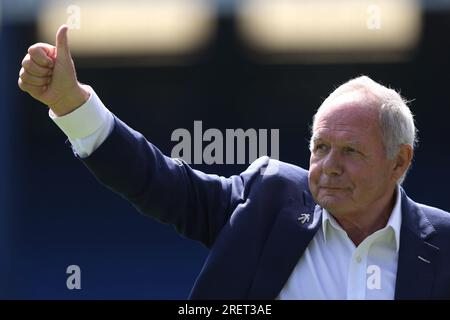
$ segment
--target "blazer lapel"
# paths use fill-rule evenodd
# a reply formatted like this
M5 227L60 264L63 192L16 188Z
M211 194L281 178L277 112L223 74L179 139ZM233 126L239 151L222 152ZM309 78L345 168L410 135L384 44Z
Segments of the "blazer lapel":
M431 290L433 285L436 263L439 256L439 248L427 242L427 239L436 232L434 228L420 208L410 199L406 195L402 188L402 223L400 235L400 243L396 285L395 295L395 299L427 299L431 298Z
M249 299L275 299L283 287L301 256L320 226L322 212L320 206L315 207L309 195L305 191L303 201L297 199L291 198L288 204L280 211L270 234L264 247L248 296Z

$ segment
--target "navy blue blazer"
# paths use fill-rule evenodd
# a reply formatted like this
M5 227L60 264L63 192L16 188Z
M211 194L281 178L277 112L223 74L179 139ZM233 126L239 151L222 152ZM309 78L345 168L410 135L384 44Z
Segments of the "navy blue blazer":
M276 298L311 240L320 227L323 210L313 202L308 186L308 172L300 167L263 157L256 160L243 173L227 178L207 174L193 169L183 161L165 156L139 133L130 128L116 117L114 129L102 145L90 156L81 160L100 182L129 201L142 213L174 226L178 232L184 236L201 242L210 249L206 262L197 279L190 295L191 299L272 299ZM402 220L395 299L450 299L450 214L442 210L416 203L401 188L402 204ZM309 222L302 224L297 219L303 212L311 215ZM263 174L264 170L272 170L274 174Z

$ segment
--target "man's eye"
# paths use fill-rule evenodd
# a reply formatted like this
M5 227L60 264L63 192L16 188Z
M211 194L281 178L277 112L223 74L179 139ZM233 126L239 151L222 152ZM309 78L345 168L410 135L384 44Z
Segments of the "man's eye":
M325 151L327 150L327 146L324 144L319 144L315 146L314 151Z
M357 150L351 147L347 147L343 150L347 153L356 153L357 151Z

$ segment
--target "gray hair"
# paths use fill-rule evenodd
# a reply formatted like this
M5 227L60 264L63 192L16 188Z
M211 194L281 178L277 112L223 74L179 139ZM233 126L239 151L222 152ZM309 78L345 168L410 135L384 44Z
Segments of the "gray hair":
M401 144L407 144L411 146L413 151L418 141L416 129L412 112L408 106L408 102L397 92L378 83L366 76L361 76L350 80L337 88L326 98L313 117L313 124L311 130L313 130L317 116L327 102L343 94L356 91L361 91L368 96L372 98L375 106L379 108L379 122L386 154L389 159L393 159L397 156ZM403 182L409 169L409 167L398 181L399 185ZM312 145L312 131L310 145Z

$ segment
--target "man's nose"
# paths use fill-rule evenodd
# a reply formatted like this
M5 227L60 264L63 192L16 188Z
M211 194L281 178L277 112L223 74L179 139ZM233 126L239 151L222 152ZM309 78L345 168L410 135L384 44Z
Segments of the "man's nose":
M343 171L342 158L338 151L339 150L331 149L323 159L322 166L322 170L326 175L331 176L337 176L341 175Z

